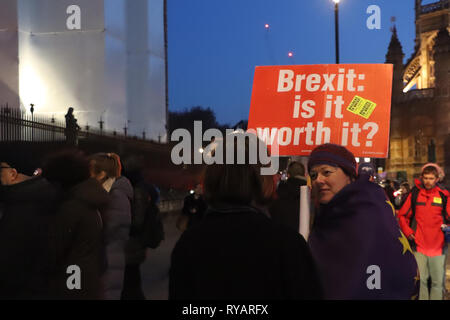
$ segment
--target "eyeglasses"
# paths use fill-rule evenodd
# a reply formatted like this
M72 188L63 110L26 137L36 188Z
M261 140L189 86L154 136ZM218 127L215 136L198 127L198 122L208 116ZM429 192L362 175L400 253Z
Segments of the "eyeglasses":
M337 169L323 168L324 169L320 169L317 173L317 171L311 171L309 174L311 181L314 181L318 178L319 174L320 174L325 177L328 177L337 171Z
M13 167L1 166L0 165L0 169L4 169L11 168Z

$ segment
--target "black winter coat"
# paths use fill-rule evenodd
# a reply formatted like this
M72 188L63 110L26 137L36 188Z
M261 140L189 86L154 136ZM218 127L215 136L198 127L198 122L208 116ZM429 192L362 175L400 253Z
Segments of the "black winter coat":
M277 199L270 205L269 210L271 216L274 221L278 223L286 226L299 233L299 220L300 198L300 187L307 185L306 180L294 178L290 178L285 182L281 182L277 190L278 199Z
M184 198L184 205L181 213L189 217L188 224L188 228L196 224L203 219L204 216L207 209L207 205L202 195L201 195L196 199L194 194L190 194Z
M57 191L43 178L39 177L30 179L18 184L0 187L0 299L39 299L46 298L49 293L49 287L48 262L52 255L49 250L49 232L48 228L50 219L54 216L57 196Z
M52 234L54 238L52 251L57 252L54 263L56 266L55 275L53 279L54 298L61 299L98 299L102 298L100 286L100 276L105 268L105 253L102 243L102 220L99 212L108 202L108 194L95 179L88 179L74 187L65 195L55 220L52 225ZM72 265L77 265L81 271L81 289L68 290L66 282L71 275L67 273L67 268Z
M320 299L322 295L318 277L311 253L303 237L296 232L276 224L254 207L229 207L220 209L208 210L204 220L184 232L173 250L170 270L169 299L281 299Z
M134 197L133 201L130 234L129 240L127 241L125 249L126 265L139 265L145 261L147 252L146 247L144 247L139 239L145 220L147 211L150 206L156 208L156 201L158 194L153 185L146 182L141 178L135 182L133 190Z

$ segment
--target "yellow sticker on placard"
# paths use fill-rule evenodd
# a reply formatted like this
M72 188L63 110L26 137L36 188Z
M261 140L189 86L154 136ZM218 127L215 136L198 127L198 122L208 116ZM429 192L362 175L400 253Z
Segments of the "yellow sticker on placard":
M433 199L433 203L442 204L442 198L440 197L434 197Z
M349 106L348 105L347 110L366 119L370 119L369 118L373 112L377 104L369 100L363 98L359 96L355 95Z

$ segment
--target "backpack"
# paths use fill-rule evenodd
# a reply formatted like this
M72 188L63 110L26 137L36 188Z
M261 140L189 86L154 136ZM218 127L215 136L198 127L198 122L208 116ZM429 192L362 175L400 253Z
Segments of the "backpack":
M415 185L410 192L411 196L411 206L412 214L410 220L410 227L415 231L417 227L417 222L415 218L415 213L417 202L418 195L420 191ZM442 211L443 222L444 224L448 223L447 216L446 208L447 204L447 198L443 192L439 191L442 201L442 206L443 204ZM405 202L407 198L408 197L405 197ZM401 206L403 206L403 202Z
M140 221L131 226L130 235L136 238L144 248L150 248L155 249L160 245L161 241L165 239L164 228L159 209L156 204L155 198L158 196L154 186L143 183L139 183L135 188L135 197L132 204L132 210L134 221ZM150 196L153 200L147 200ZM139 193L141 197L136 197ZM138 188L140 192L136 192Z
M161 241L165 239L163 223L161 218L159 209L152 200L146 210L144 221L139 233L138 234L138 239L143 246L147 248L155 249L160 245Z

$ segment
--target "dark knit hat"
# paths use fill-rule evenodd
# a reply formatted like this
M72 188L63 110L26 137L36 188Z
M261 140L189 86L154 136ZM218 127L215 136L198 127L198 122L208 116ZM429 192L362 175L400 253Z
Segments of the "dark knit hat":
M327 143L319 146L314 149L310 155L308 163L308 171L310 171L312 167L316 165L323 164L339 167L350 177L356 177L356 161L354 155L348 150L344 147L336 144Z
M358 175L365 174L370 176L374 176L375 174L375 170L374 166L370 163L366 162L362 163L361 162L358 166Z
M10 150L5 150L5 153L0 153L0 162L3 162L7 164L11 167L16 169L20 173L27 175L32 175L34 170L38 167L38 164L34 157L31 157L29 153L25 151L17 150L18 151Z

